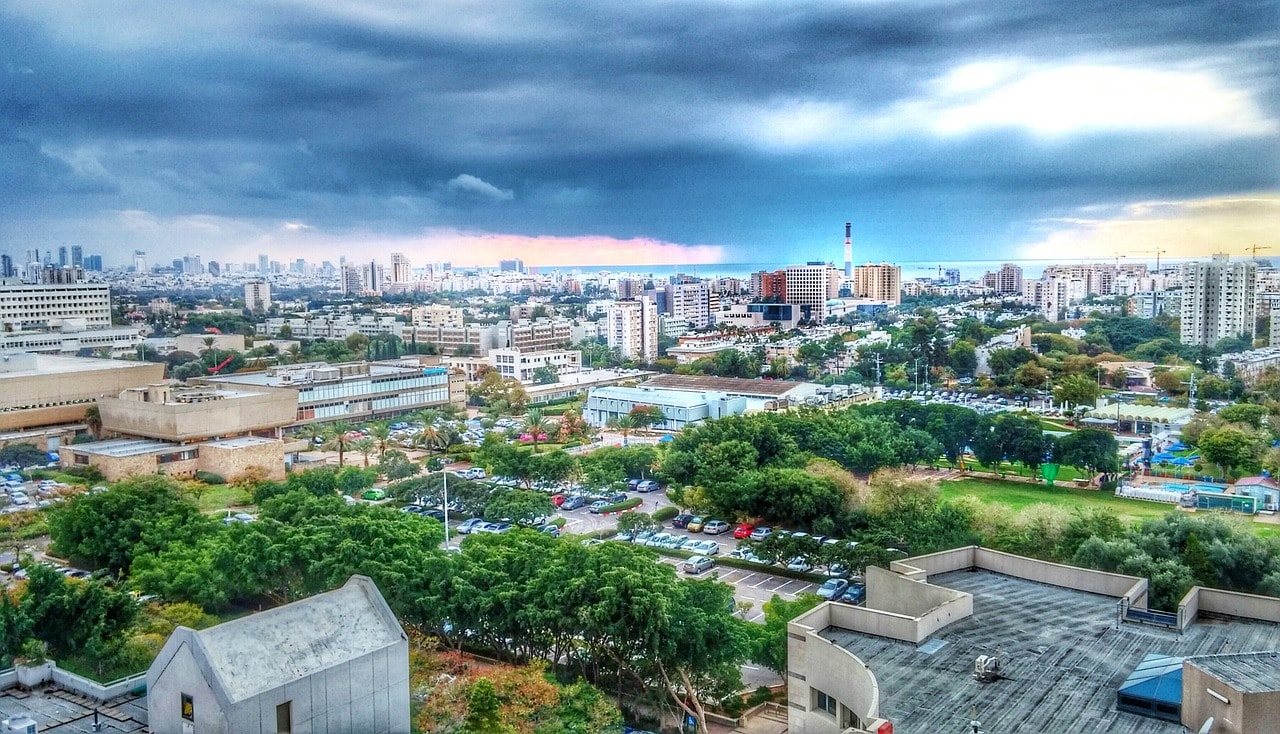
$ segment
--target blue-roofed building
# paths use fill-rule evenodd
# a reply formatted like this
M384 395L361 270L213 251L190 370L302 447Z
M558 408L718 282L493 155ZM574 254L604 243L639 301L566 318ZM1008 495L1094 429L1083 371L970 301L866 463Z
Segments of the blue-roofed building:
M1118 688L1116 709L1138 714L1177 722L1181 720L1183 657L1149 653Z

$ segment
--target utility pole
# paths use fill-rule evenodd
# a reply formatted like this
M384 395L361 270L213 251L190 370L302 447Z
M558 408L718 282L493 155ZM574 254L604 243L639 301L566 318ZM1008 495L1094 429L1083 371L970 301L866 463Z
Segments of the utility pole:
M1180 383L1189 386L1189 397L1188 406L1194 410L1194 406L1196 398L1196 378L1194 371L1192 371L1189 380Z
M448 471L441 467L442 474L443 488L444 538L444 543L446 550L449 546L449 504L447 482Z
M913 374L915 385L915 391L918 392L919 390L919 366L920 358L916 357L914 361L914 365Z
M882 358L880 353L875 354L876 374L876 384L881 386L882 382L882 378L881 369Z

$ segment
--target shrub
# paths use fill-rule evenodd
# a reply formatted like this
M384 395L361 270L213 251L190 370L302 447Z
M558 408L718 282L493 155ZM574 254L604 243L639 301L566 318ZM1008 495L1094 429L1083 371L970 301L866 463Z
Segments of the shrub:
M643 499L639 497L631 497L624 501L610 505L606 505L600 509L599 514L602 514L625 511L638 507L643 504Z
M225 484L226 482L225 478L218 474L212 472L202 471L196 471L194 476L197 480L209 485L218 485Z
M673 506L665 506L655 511L652 515L655 520L662 521L670 520L679 514L679 510Z

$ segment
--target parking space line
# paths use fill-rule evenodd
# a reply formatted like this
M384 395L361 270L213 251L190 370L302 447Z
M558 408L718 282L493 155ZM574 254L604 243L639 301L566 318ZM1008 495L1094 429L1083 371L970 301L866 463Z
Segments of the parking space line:
M740 573L744 573L745 575L734 582L735 584L740 585L745 584L757 576L754 572L750 572L740 571Z
M794 597L817 588L816 585L810 584L806 584L797 589L789 592L783 592L785 596L790 596Z
M748 621L753 623L758 621L764 618L764 612L759 612Z
M773 591L776 593L789 593L784 591L784 589L792 584L798 582L795 580L788 580L780 586L775 588ZM799 583L803 585L803 581Z
M751 585L751 588L759 588L765 584L777 580L773 578L766 575L760 582Z
M742 572L737 570L731 570L719 579L724 582L736 585L742 579L737 575Z

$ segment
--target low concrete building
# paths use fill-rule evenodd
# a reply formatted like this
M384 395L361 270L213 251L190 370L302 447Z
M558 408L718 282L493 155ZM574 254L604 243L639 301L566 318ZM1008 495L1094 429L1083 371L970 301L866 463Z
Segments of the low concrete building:
M374 583L365 576L353 576L344 587L199 631L180 626L170 637L147 673L149 727L156 734L241 734L249 732L328 732L332 734L407 734L410 730L408 644L401 627Z
M651 427L657 430L678 431L706 420L745 413L747 406L747 399L714 392L697 393L641 387L603 387L590 390L583 412L584 419L592 426L603 427L613 419L626 415L639 406L648 406L660 408L666 418L663 422Z
M197 355L202 354L210 349L220 352L229 351L244 352L246 348L245 337L240 334L182 334L176 337L175 344L176 350L189 352Z
M60 446L60 463L65 466L96 466L108 481L115 481L137 475L161 473L179 478L192 478L197 471L216 474L230 480L239 477L252 467L258 469L267 479L280 480L285 478L284 443L281 439L242 436L232 438L186 444L147 439L129 438Z
M14 352L0 353L0 431L17 431L61 425L83 423L87 409L103 396L115 395L123 390L163 380L164 364L135 362Z
M1210 655L1190 658L1183 662L1182 680L1181 723L1192 730L1197 730L1211 717L1214 721L1212 732L1226 734L1272 734L1280 729L1280 653L1272 650L1262 652Z
M99 398L98 404L105 431L133 437L147 437L171 442L184 443L211 438L253 434L265 437L279 437L281 428L293 422L297 411L297 393L291 390L260 387L251 389L220 385L188 385L159 383L120 391L118 396Z

